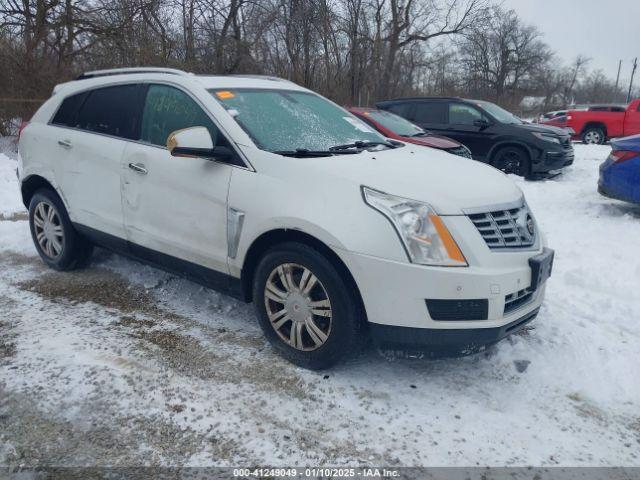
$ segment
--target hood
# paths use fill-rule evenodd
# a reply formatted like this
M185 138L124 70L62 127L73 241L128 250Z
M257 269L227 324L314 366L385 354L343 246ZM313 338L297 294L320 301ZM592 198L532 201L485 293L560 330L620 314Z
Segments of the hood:
M442 136L436 135L426 135L428 136L412 137L401 137L402 141L418 145L430 147L440 149L447 149L456 148L461 146L461 144L454 140L450 138Z
M567 132L563 129L551 125L545 124L536 124L524 123L526 124L517 125L518 128L521 128L531 132L545 133L550 134L554 134L560 136L567 136ZM553 119L548 121L551 122L556 119Z
M440 150L420 148L408 144L404 147L376 152L364 152L360 154L308 159L303 160L318 173L335 176L352 181L357 187L364 185L391 194L428 203L441 215L461 215L463 209L491 206L516 201L524 196L513 181L500 171L488 165L472 160L452 155Z

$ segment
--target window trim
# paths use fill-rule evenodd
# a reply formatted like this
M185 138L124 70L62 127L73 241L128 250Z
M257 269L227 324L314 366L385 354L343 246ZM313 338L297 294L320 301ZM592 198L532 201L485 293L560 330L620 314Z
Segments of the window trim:
M135 143L168 151L167 146L160 146L138 140L133 140L108 134L62 125L53 124L52 122L65 99L71 96L107 87L129 85L133 84L138 85L145 89L144 95L138 108L143 108L146 97L146 91L149 85L156 84L172 86L182 91L195 101L224 136L228 141L230 146L244 165L239 165L211 158L206 158L205 160L249 171L256 173L255 169L244 153L236 147L236 143L230 140L230 135L212 115L200 100L193 95L184 87L180 84L162 79L163 80L142 80L133 82L129 80L123 80L97 85L89 86L85 88L76 90L67 95L60 101L55 110L47 122L47 126L72 130L89 134L98 135L126 142ZM87 95L82 104L86 101Z

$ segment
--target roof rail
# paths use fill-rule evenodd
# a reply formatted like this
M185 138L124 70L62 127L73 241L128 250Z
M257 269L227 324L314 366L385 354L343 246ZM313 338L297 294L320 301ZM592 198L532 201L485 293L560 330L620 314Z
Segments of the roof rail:
M184 76L190 74L182 70L170 68L152 67L131 67L127 68L121 68L98 70L86 72L77 77L76 80L80 80L105 76L125 74L157 73L164 73Z
M273 81L285 82L290 83L294 83L289 80L282 78L274 76L254 74L231 74L227 76L234 77L259 79Z

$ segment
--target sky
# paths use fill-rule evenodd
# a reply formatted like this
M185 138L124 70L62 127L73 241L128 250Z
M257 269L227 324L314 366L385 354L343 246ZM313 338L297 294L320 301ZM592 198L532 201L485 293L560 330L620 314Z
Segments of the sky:
M608 77L615 79L619 60L623 61L621 79L629 79L634 57L640 57L640 0L503 0L505 7L514 9L525 22L535 25L543 34L545 40L565 63L569 63L579 54L583 54L592 59L589 65L591 69L602 69ZM640 66L634 83L640 82Z

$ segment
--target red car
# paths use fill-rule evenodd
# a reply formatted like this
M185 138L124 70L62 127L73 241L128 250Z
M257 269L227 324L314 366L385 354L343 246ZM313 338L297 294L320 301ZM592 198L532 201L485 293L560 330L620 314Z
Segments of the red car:
M588 144L602 144L607 140L612 138L623 137L640 134L640 99L636 99L627 106L625 111L616 108L580 110L569 110L565 115L541 122L546 125L550 125L571 130L573 139L580 140Z
M396 140L446 151L446 152L472 159L471 152L467 147L448 137L430 134L418 126L401 117L390 112L373 108L355 107L346 108L347 110L365 122L386 137Z

